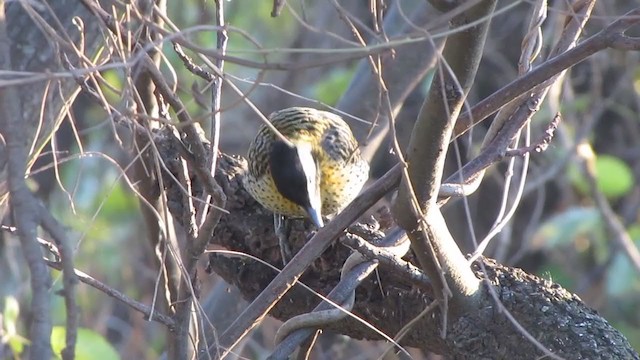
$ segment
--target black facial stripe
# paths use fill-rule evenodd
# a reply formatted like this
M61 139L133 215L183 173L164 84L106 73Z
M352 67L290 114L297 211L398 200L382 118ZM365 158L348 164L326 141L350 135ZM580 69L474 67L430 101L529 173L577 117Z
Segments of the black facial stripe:
M277 189L284 197L305 208L310 207L309 193L307 187L307 182L303 167L295 147L290 146L282 141L278 140L273 143L269 157L269 164L272 176Z

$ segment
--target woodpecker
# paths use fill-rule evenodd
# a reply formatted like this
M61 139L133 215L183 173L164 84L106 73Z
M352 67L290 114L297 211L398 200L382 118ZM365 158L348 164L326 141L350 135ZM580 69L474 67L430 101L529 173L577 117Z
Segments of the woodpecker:
M357 142L346 122L338 115L328 112L306 107L292 107L275 112L269 116L270 122L280 135L276 134L268 125L262 125L248 150L248 169L243 182L246 189L260 204L275 214L291 218L307 217L319 228L324 226L323 217L329 217L339 212L357 196L368 178L369 166L366 160L362 158Z

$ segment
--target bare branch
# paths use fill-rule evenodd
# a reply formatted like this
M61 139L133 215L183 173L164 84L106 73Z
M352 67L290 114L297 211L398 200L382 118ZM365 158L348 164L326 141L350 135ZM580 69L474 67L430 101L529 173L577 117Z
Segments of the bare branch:
M74 273L78 280L100 291L131 308L143 314L145 318L151 321L155 321L164 325L171 331L173 331L175 324L172 318L166 315L160 313L156 310L152 310L150 307L131 298L117 290L81 271L74 268ZM46 264L50 267L59 270L63 270L62 264L54 261L46 260Z
M78 305L76 299L76 293L75 288L78 281L74 269L73 254L73 250L63 228L44 205L40 203L38 205L39 210L38 213L43 228L49 233L56 243L60 253L63 275L63 293L65 301L66 313L66 330L65 334L66 340L66 345L62 352L62 356L64 360L71 360L75 359L75 350L77 339L77 332L80 317Z
M399 224L408 234L422 268L432 281L438 299L443 300L442 306L446 306L449 294L447 289L451 289L454 303L453 314L473 308L478 296L479 282L467 266L464 258L448 230L436 203L440 186L445 157L457 116L462 108L467 93L472 84L480 60L489 24L488 20L470 28L455 33L446 40L442 62L447 62L448 68L443 66L432 83L429 94L425 101L413 131L407 151L408 177L403 179L394 207L394 214ZM485 1L452 20L452 28L489 16L494 11L495 1ZM460 51L464 51L465 55L461 56Z
M561 116L560 113L557 113L544 131L542 137L532 145L521 148L514 149L506 151L505 156L523 156L527 153L534 152L539 153L545 151L548 147L554 136L556 130L561 120Z
M36 201L25 183L25 176L27 169L29 146L26 124L21 108L22 102L15 87L0 87L0 108L3 112L0 117L2 136L6 142L7 165L11 213L21 244L23 253L30 272L30 282L32 295L30 304L31 320L29 331L30 350L29 355L31 359L49 359L53 356L50 342L52 327L50 295L51 281L50 273L42 258L42 253L36 237L38 222L38 214ZM10 40L7 33L5 4L4 0L0 0L0 69L12 70Z
M548 81L568 68L579 63L594 54L608 48L615 48L624 37L624 31L640 22L640 7L629 12L612 23L597 34L582 42L572 49L565 52L556 52L558 55L546 61L527 74L513 81L496 92L473 106L470 112L465 112L458 118L455 131L457 137L469 130L473 125L485 119L508 103L528 92L534 91L548 86Z

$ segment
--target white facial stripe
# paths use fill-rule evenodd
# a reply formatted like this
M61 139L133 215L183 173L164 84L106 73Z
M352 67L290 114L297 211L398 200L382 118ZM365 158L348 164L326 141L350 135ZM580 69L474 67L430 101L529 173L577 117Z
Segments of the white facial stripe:
M312 156L311 151L311 147L307 144L297 144L296 147L298 154L300 160L305 174L307 178L307 184L315 183L316 173L317 169L316 168L315 161Z
M311 145L303 143L301 144L296 144L296 148L306 177L307 187L310 196L311 206L320 211L321 206L321 200L319 191L318 177L316 163L311 152Z

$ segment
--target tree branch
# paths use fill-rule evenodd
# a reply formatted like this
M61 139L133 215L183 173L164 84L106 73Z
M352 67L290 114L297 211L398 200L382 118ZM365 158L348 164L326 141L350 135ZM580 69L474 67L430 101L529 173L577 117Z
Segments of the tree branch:
M452 290L453 313L456 314L474 309L477 301L479 281L470 270L465 259L448 230L436 202L444 166L444 162L456 119L464 103L466 96L472 84L482 53L491 14L495 6L495 1L485 1L452 20L452 29L484 18L488 20L462 31L455 31L447 40L441 62L440 70L434 79L417 121L407 150L408 176L403 178L394 207L394 215L399 225L407 231L421 267L433 282L439 298L446 301L448 289Z
M369 187L367 191L356 198L344 211L316 233L273 280L266 289L260 293L231 326L222 333L219 338L219 345L223 351L219 354L215 348L210 349L211 356L225 357L250 330L257 326L283 295L287 293L306 269L331 243L341 232L355 221L364 211L370 207L392 188L396 186L397 178L392 170ZM395 170L399 172L399 167Z
M77 305L75 288L77 284L78 280L75 273L73 258L73 250L61 225L43 204L38 203L38 207L39 211L37 213L43 228L49 233L56 243L61 259L63 278L63 295L65 300L66 314L66 330L65 334L66 340L66 345L62 352L62 358L65 360L71 360L75 359L75 350L77 339L77 330L79 325L80 311Z
M619 18L597 34L584 41L572 49L562 53L546 61L530 72L506 85L496 92L474 105L470 112L465 112L459 116L455 129L456 137L462 135L472 127L500 109L505 105L522 95L548 86L548 81L563 71L579 63L594 54L608 48L615 48L621 41L634 42L634 46L628 45L628 47L636 49L640 48L640 38L628 38L623 33L632 26L640 22L640 8L636 8Z
M100 291L133 309L143 314L147 320L158 322L166 326L169 331L173 331L175 327L175 323L172 318L166 315L162 314L148 306L135 300L115 289L87 274L80 270L74 269L74 273L78 280ZM62 264L54 261L46 260L48 266L57 270L63 270Z
M11 86L0 87L1 132L6 142L7 164L11 214L20 240L23 253L30 272L31 298L31 323L29 327L29 339L30 343L29 356L33 360L44 359L49 359L53 356L50 341L52 326L50 296L51 280L50 273L44 262L37 238L38 213L35 199L27 187L25 180L25 176L27 169L29 146L29 137L26 128L26 122L21 109L22 102L15 87ZM0 68L9 72L13 69L11 62L10 39L7 33L5 1L0 0Z
M485 279L495 290L505 309L542 344L558 356L569 358L575 353L586 354L585 358L599 358L600 354L610 354L610 359L638 359L637 355L623 336L577 298L557 285L515 269L503 266L491 260L481 257L472 268L476 277ZM482 297L477 310L451 319L446 339L440 337L441 320L436 314L419 319L400 342L404 346L416 347L459 359L495 358L497 350L508 359L527 360L544 354L518 331L491 297ZM242 162L223 155L216 177L228 196L227 208L234 210L223 216L216 230L212 244L267 260L272 264L280 264L278 242L273 232L272 216L250 197L242 187ZM415 287L405 274L388 267L376 278L367 280L359 287L353 312L381 331L391 336L398 333L410 319L414 318L434 300L432 292ZM276 272L262 264L249 258L211 253L209 266L227 282L239 288L244 297L256 305L257 301L281 294L272 292ZM351 253L349 249L336 245L328 248L298 280L322 294L328 294L339 281L341 265ZM270 315L282 320L310 311L317 305L319 299L298 285L294 285L270 310ZM324 329L359 339L381 340L381 335L349 317ZM311 225L297 224L289 237L294 250L306 246ZM415 264L417 259L410 256L409 260Z

